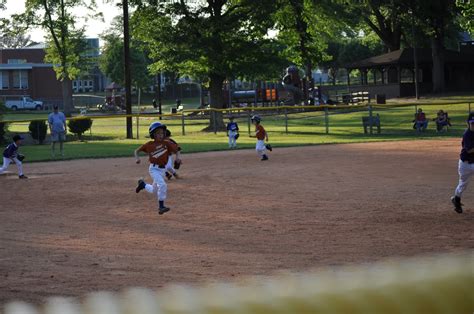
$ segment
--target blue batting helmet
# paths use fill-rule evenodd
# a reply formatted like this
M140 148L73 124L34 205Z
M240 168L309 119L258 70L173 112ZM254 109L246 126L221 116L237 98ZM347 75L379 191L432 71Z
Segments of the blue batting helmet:
M160 128L164 129L166 132L166 125L159 122L153 122L149 127L149 134L151 138L154 138L154 136L153 136L155 131Z
M251 118L252 121L255 121L259 123L260 121L261 123L261 119L259 115L253 115Z

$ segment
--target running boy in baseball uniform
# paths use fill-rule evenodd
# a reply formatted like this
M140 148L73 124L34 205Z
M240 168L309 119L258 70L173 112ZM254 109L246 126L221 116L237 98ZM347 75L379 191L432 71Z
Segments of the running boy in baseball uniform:
M3 165L0 169L0 173L3 173L9 166L12 161L16 164L18 169L19 179L27 179L27 175L26 177L23 173L22 163L20 159L19 161L19 156L18 149L21 144L21 142L24 138L23 137L19 135L15 135L14 137L13 135L13 142L7 146L3 152Z
M454 208L457 213L462 213L463 211L461 201L461 197L467 186L470 178L474 173L474 113L470 113L470 114L467 120L468 127L463 135L462 142L462 147L458 164L459 182L456 188L454 196L451 197L451 200L455 208Z
M227 133L229 140L229 148L231 149L236 148L236 141L238 137L238 133L239 129L238 125L235 121L234 123L234 117L232 116L229 117L229 122L227 125Z
M261 123L261 118L257 115L255 115L250 118L252 122L255 126L255 137L257 138L256 149L256 150L262 161L268 160L268 156L266 154L266 149L272 151L272 148L270 144L265 145L265 141L269 142L268 141L268 134L260 123Z
M174 167L175 162L172 155L169 155L168 161L166 165L166 170L165 174L168 180L170 180L173 176L178 179L178 175L175 168ZM166 128L166 132L165 139L173 143L178 146L178 151L181 151L181 148L178 143L171 138L171 131L167 129ZM181 164L177 162L176 162L177 164Z
M176 154L176 160L180 162L180 154L177 145L168 140L165 139L166 131L166 125L162 124L159 122L155 122L150 125L149 130L150 137L154 140L145 143L134 151L137 165L140 163L139 152L143 152L147 154L150 162L149 173L153 180L153 184L148 184L142 179L138 180L138 185L136 188L136 193L138 193L144 189L149 193L157 195L159 206L159 214L161 215L170 210L164 203L167 197L167 186L164 178L166 170L165 170L170 154Z

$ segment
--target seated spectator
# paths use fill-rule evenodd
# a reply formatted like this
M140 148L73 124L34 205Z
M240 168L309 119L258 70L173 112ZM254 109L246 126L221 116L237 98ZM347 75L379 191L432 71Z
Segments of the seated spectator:
M442 111L444 110L439 110L435 119L433 119L436 123L437 132L439 132L443 130L443 128L448 126L449 125L450 125L447 112Z
M425 131L428 125L428 121L425 114L422 110L421 107L415 115L415 119L413 121L414 123L413 128L417 130L419 132Z

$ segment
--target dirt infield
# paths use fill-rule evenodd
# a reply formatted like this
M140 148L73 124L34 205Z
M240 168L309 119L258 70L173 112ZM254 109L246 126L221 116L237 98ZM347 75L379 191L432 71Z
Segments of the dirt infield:
M275 149L267 162L260 162L253 150L232 151L183 155L182 179L169 181L168 189L170 212L162 216L157 215L155 198L144 191L135 194L136 180L143 175L149 180L146 163L137 166L132 158L69 161L49 163L25 164L25 173L30 176L29 180L18 180L15 165L9 166L10 174L0 176L0 305L14 298L39 303L46 297L54 295L79 296L98 290L119 290L131 286L157 288L170 283L197 283L205 281L228 280L247 275L269 275L278 270L305 270L316 267L376 261L388 257L459 251L474 248L474 181L468 188L464 196L465 214L455 213L449 200L457 183L457 162L461 140L444 140L334 145Z

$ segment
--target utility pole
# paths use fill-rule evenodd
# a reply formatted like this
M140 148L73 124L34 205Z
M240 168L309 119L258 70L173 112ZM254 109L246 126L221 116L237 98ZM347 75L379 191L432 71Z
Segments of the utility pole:
M128 115L126 119L126 134L127 139L133 139L132 121L132 117L128 116L132 114L131 102L131 81L130 58L130 52L129 45L130 47L129 39L130 41L129 28L128 0L122 0L123 11L124 39L124 64L125 84L126 98L125 96L126 110L126 114Z

